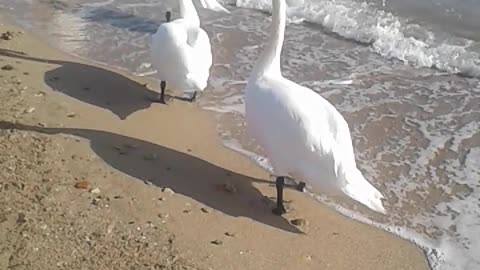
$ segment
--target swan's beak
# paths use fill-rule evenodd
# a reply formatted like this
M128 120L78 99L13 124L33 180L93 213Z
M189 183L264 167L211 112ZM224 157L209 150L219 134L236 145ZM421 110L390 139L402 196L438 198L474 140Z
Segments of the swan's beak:
M224 12L228 14L230 14L230 12L215 0L200 0L200 2L203 8L204 8L219 12Z

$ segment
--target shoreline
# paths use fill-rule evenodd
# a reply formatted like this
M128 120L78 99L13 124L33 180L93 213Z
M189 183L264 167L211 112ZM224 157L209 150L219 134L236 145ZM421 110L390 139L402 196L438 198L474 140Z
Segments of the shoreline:
M135 198L137 202L108 210L112 216L118 216L118 224L128 224L132 218L135 224L149 221L156 222L170 234L176 235L172 245L182 256L202 269L429 269L424 252L412 243L397 236L350 219L300 193L290 190L286 191L286 197L292 200L291 211L283 219L270 214L271 201L268 197L274 196L275 192L267 173L245 157L224 147L219 138L211 114L192 104L176 101L167 106L147 103L144 96L156 94L142 85L151 81L71 57L48 46L21 29L24 33L0 42L2 66L9 64L13 66L13 70L0 72L4 79L15 80L12 76L22 79L19 96L2 105L5 110L14 103L13 111L2 112L2 121L18 123L16 132L46 136L66 148L58 151L58 155L74 154L88 157L105 172L106 177L100 177L93 172L89 174L105 196L114 197L112 190L122 191L125 197ZM73 165L61 167L82 175L86 169ZM18 33L18 28L2 22L1 33L10 30ZM62 184L66 192L71 195L75 179ZM298 218L306 219L306 223L298 228L289 222ZM92 194L75 192L76 196L84 198ZM4 229L0 222L0 235L13 228ZM54 135L60 133L76 137ZM132 217L121 213L122 209ZM75 137L81 140L77 145Z

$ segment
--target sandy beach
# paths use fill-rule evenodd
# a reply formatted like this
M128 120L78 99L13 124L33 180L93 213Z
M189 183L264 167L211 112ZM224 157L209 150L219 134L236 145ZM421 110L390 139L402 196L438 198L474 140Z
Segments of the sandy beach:
M167 106L148 102L146 97L155 95L158 86L143 78L135 78L124 73L75 59L51 48L19 28L3 23L0 28L0 33L11 32L0 39L0 176L0 269L255 269L368 269L372 270L429 269L424 252L412 243L378 229L346 218L309 197L294 190L286 191L290 211L282 218L270 214L275 192L270 176L246 158L224 147L217 135L213 118L194 104L176 100Z

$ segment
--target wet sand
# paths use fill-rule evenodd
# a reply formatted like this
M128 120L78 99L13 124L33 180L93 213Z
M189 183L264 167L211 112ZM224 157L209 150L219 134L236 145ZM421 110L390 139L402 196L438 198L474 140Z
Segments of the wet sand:
M149 103L145 97L155 95L158 87L149 81L75 59L53 49L12 25L2 24L0 32L12 31L13 39L0 41L0 66L10 66L0 70L1 79L0 134L2 149L0 153L0 268L35 269L131 269L254 269L429 269L423 251L411 243L378 229L348 219L295 190L287 190L285 197L289 200L290 212L282 218L271 214L275 190L269 175L249 160L223 147L217 135L213 118L194 104L176 100L167 106ZM88 181L88 189L75 188L75 183ZM303 219L299 226L291 224L293 219Z

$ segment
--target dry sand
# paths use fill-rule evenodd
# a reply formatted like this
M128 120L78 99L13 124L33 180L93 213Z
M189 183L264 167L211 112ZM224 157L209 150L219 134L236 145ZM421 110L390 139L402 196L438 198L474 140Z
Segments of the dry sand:
M67 56L51 48L15 27L3 23L0 32L13 31L13 39L0 41L0 142L0 269L256 269L382 269L428 269L423 251L409 242L375 228L347 219L294 189L286 191L286 199L291 200L289 213L282 218L271 214L272 201L275 191L268 174L247 159L223 147L215 132L215 124L209 114L186 102L176 101L167 106L148 103L144 97L157 94L143 85L147 81ZM292 225L291 219L302 218L307 222L299 226ZM74 186L81 181L87 181L89 185L86 190Z

